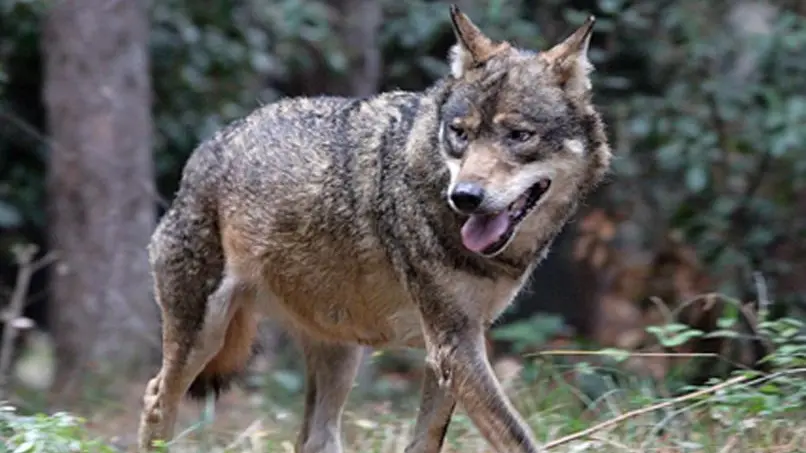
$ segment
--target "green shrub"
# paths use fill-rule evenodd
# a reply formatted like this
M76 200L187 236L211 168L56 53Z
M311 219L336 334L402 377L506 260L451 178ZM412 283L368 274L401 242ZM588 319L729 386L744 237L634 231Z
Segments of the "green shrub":
M110 453L118 451L101 440L92 438L86 431L83 419L63 412L58 412L51 415L40 413L28 416L19 414L13 406L3 405L0 410L0 453Z

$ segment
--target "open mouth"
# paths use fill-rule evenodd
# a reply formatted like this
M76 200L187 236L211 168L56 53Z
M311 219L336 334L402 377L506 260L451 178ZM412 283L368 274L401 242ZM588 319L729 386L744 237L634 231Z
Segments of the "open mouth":
M462 241L466 248L482 255L491 256L500 252L508 245L521 221L529 214L550 187L551 183L550 179L543 179L531 187L504 210L496 213L484 214L480 213L471 215L465 222L461 230Z

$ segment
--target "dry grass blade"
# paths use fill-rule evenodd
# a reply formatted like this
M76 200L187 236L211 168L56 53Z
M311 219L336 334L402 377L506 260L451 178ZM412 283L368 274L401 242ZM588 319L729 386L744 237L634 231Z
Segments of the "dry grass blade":
M619 416L603 422L591 427L550 442L544 445L544 448L548 450L591 435L597 432L619 424L629 419L667 407L724 389L748 380L749 376L738 376L724 382L659 403L625 413Z
M730 453L732 450L736 445L738 441L738 439L736 436L732 436L720 451L720 453Z
M616 352L605 350L548 350L533 353L525 354L524 357L557 356L607 356L622 355L626 357L667 357L690 358L718 358L720 355L713 353L687 353L665 352L652 352L624 351L620 350Z
M633 453L640 453L640 450L633 448L618 441L604 437L595 435L592 435L591 438L597 441L607 444L611 446L619 449L619 451Z

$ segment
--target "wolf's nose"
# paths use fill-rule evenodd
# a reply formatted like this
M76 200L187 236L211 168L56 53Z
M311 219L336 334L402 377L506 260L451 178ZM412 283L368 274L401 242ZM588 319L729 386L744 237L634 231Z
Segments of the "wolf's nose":
M478 209L482 202L484 197L484 188L478 184L467 182L458 182L450 195L450 199L455 208L463 213L468 214L472 213Z

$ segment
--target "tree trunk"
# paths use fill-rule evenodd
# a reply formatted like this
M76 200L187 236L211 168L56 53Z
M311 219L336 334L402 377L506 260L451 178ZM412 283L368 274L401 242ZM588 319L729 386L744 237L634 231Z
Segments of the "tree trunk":
M69 401L87 371L128 370L153 360L159 344L157 309L152 300L146 245L155 223L152 150L151 97L148 56L148 19L146 2L121 0L65 0L54 2L45 20L43 33L44 95L51 145L48 181L50 246L60 256L51 281L52 323L57 355L56 394L58 400Z

